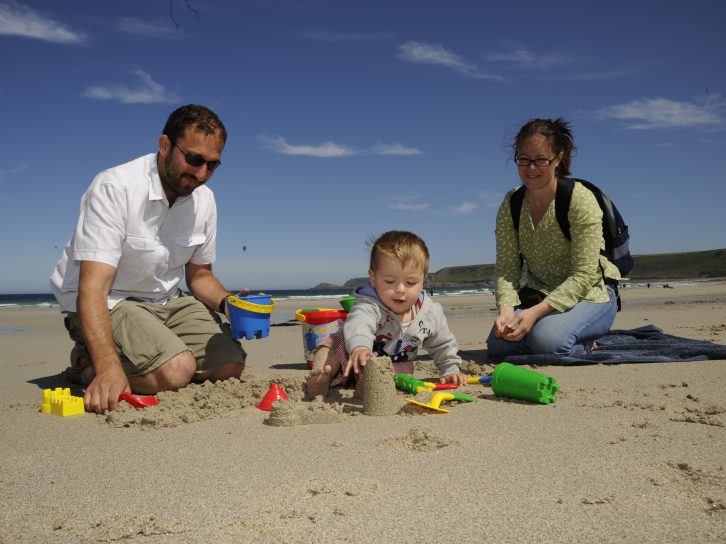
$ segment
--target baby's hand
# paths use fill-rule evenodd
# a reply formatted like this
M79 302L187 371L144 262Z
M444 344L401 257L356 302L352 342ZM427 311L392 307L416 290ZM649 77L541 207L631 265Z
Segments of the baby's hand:
M440 377L440 383L451 383L460 386L466 385L466 381L467 379L466 375L459 373L453 373L455 374L450 374Z
M370 348L361 346L354 348L350 355L349 359L344 371L344 376L348 376L352 368L355 374L359 374L365 366L368 360L370 360L374 355Z

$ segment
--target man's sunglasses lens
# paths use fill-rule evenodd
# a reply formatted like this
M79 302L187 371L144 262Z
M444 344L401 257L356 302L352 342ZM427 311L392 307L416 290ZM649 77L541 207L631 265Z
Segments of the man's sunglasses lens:
M202 166L206 162L207 168L211 171L215 170L221 163L219 161L205 161L202 156L196 154L190 153L185 153L184 157L187 163L191 166L197 168Z

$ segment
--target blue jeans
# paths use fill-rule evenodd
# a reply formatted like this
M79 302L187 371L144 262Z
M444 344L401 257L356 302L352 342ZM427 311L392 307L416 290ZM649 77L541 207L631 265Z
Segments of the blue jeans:
M609 303L593 303L582 301L566 312L553 312L537 321L530 332L520 341L512 342L496 337L494 326L487 339L488 357L495 360L508 355L535 354L574 355L590 349L592 342L608 332L615 318L617 310L617 300L613 288L608 285Z

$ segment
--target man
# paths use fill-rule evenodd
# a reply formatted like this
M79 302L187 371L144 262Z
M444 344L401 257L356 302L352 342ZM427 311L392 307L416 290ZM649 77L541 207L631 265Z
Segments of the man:
M228 292L212 273L216 243L216 205L212 191L205 184L219 165L227 131L217 115L204 106L186 105L171 114L158 141L159 151L99 173L83 196L77 226L50 279L52 289L65 315L65 324L74 343L66 378L86 386L84 401L86 409L100 413L117 408L119 395L126 390L145 395L184 387L192 381L219 380L240 376L245 363L245 353L214 311L224 312ZM192 296L185 296L178 287L183 275Z

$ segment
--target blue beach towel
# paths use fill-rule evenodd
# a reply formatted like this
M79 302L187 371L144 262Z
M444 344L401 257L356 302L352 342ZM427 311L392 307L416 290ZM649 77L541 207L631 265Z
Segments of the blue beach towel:
M629 330L613 330L596 341L598 348L591 353L583 353L576 356L547 354L512 355L503 357L497 360L489 358L489 362L498 362L502 360L519 365L550 365L636 363L659 362L681 362L714 359L726 360L726 346L706 341L689 339L666 334L654 324Z

